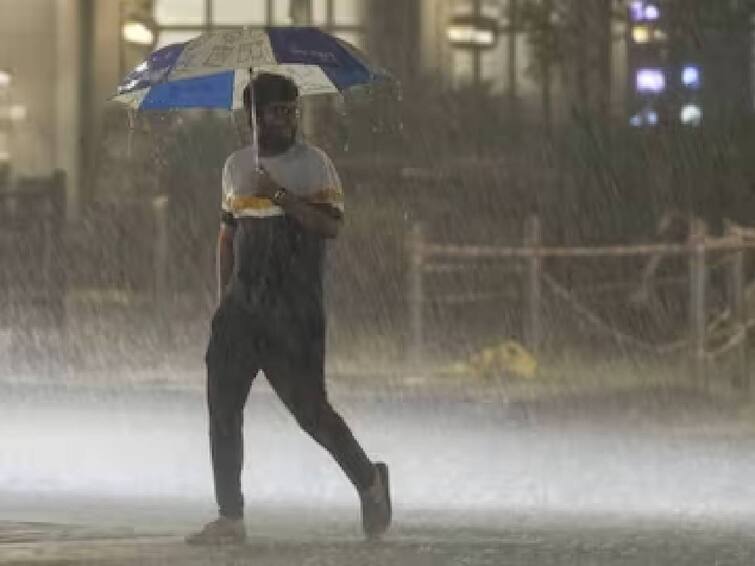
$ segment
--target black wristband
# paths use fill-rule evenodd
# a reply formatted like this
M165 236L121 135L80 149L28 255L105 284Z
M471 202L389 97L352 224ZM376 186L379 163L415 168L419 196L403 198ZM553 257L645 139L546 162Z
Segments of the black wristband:
M226 225L231 227L235 227L237 223L236 219L231 212L227 211L223 211L221 214L221 222Z

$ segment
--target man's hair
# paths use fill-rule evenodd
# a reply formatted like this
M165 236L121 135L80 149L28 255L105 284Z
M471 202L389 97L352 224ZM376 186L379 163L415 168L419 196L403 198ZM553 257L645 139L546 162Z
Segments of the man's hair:
M255 107L258 115L266 105L275 102L293 102L297 100L299 96L299 90L295 83L287 77L280 75L269 73L262 73L252 80L250 84L246 86L243 92L243 102L244 106L248 111L251 107L251 96L253 92Z

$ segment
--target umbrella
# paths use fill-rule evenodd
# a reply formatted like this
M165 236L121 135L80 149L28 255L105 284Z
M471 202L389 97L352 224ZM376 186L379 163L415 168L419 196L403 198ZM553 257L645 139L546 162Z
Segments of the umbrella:
M194 108L233 110L243 108L243 91L255 74L270 72L291 78L299 88L300 95L342 93L348 90L380 83L395 84L391 76L381 69L369 63L364 55L352 45L315 27L268 27L210 31L183 43L169 45L157 50L125 77L113 99L127 105L131 110L131 121L136 111L189 109ZM252 127L252 146L257 154L257 127ZM255 121L255 112L250 115Z
M340 93L352 88L392 80L386 72L369 63L364 55L350 44L315 27L269 27L264 29L244 29L210 31L184 43L169 45L154 52L124 78L114 99L138 110L163 110L187 108L236 109L243 107L242 93L254 73L271 72L289 77L298 85L301 95Z

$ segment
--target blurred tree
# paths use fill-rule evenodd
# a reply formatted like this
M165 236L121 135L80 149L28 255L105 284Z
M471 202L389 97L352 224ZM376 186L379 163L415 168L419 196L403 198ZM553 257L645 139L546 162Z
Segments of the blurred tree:
M580 116L595 116L603 121L608 119L612 92L611 81L612 26L616 18L624 18L622 0L534 0L521 4L518 20L521 29L525 31L533 54L529 72L541 84L543 121L549 133L552 128L553 105L552 94L554 78L556 74L566 86L570 97L569 105L572 114Z

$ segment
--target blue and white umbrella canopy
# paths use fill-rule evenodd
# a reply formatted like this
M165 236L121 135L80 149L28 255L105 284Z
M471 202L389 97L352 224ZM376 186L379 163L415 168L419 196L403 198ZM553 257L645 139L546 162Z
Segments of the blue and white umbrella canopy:
M243 107L243 90L250 80L250 73L272 72L290 77L299 87L301 96L342 92L350 88L390 79L385 72L370 65L358 50L346 42L313 27L271 27L264 29L240 29L208 32L184 43L169 45L154 52L124 79L114 99L136 109L145 110L162 110L188 108L238 109Z

